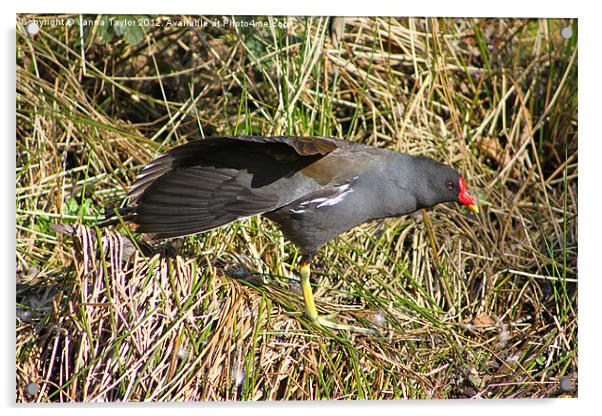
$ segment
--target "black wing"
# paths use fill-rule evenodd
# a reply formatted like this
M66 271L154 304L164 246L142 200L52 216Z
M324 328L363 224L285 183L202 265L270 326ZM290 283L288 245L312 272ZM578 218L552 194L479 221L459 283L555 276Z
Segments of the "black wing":
M128 195L129 201L134 212L129 218L138 225L137 232L152 233L155 239L170 238L199 233L244 218L273 210L299 197L299 189L304 187L302 176L298 172L336 149L338 141L326 138L292 137L276 137L270 138L253 136L213 138L195 141L176 147L158 157L144 168L133 185Z

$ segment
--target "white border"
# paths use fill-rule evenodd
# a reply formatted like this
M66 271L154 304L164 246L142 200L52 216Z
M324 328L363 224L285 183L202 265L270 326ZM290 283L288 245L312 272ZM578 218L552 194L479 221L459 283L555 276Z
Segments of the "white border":
M3 274L4 296L2 327L2 363L0 367L3 403L9 412L61 415L72 411L89 414L105 414L109 411L121 414L135 409L150 414L163 414L167 412L206 412L237 415L293 414L343 412L347 415L364 415L372 411L392 413L418 411L421 415L444 414L450 411L469 415L498 414L526 411L556 415L579 414L596 405L602 378L600 333L602 315L598 307L600 303L602 274L596 260L600 258L601 239L600 218L602 172L599 119L601 91L600 32L602 26L593 2L563 1L529 2L523 0L487 1L432 1L402 2L375 0L361 2L345 1L308 0L292 2L281 0L223 0L211 2L159 1L134 3L112 0L97 2L65 1L45 2L23 0L2 5L4 64L0 66L3 95L0 101L4 136L0 141L5 159L0 191L5 198L2 204L2 264L7 272ZM447 16L524 17L579 17L579 241L579 399L565 400L526 400L478 402L455 401L318 403L254 403L183 405L115 405L30 408L14 405L14 281L12 277L14 270L14 170L15 40L15 12L45 13L74 11L84 13L205 14L340 15Z

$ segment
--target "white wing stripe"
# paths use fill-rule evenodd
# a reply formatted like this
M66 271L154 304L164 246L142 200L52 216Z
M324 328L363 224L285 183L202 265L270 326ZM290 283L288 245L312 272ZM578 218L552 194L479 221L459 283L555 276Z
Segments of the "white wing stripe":
M342 201L347 194L348 194L354 191L350 188L350 184L346 184L337 188L336 192L334 193L332 197L323 197L317 198L301 203L299 206L316 205L315 209L327 206L331 206L336 204Z
M331 206L343 201L343 200L345 196L353 191L352 189L348 189L333 198L326 199L324 202L322 202L316 206L316 208L320 208L324 206Z

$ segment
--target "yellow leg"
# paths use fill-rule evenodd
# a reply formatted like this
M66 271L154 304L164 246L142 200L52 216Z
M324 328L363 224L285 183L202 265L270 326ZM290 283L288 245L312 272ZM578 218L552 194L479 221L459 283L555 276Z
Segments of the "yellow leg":
M303 261L300 266L300 273L301 283L305 305L305 314L310 320L314 321L318 321L318 314L314 299L313 293L310 282L310 262Z
M328 319L319 316L315 303L313 293L310 282L310 261L303 261L300 266L300 273L302 290L305 304L305 316L311 320L311 321L328 328L340 330L348 330L361 333L375 335L376 331L369 329L348 325L339 324Z

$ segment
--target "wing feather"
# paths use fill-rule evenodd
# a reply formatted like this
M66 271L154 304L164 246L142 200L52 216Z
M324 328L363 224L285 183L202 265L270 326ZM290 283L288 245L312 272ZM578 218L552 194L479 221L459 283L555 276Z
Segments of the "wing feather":
M135 209L133 220L138 226L137 231L153 234L154 238L169 238L198 233L247 217L271 211L299 197L299 191L283 185L281 179L292 176L310 164L337 149L339 141L327 138L296 137L282 136L274 137L242 136L198 140L176 147L153 160L141 172L128 195L131 206Z

